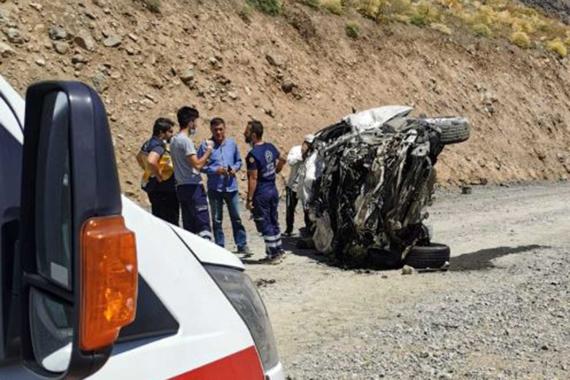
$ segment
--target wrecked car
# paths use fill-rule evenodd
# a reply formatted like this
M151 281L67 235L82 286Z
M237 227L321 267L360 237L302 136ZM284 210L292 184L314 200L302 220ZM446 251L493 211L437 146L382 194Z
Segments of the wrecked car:
M314 223L313 242L317 250L346 265L357 266L379 265L385 267L396 267L406 264L416 268L445 268L449 263L450 251L447 245L431 243L431 233L425 223L428 216L426 209L431 203L436 177L434 167L440 154L446 145L466 141L471 133L468 120L462 117L411 117L412 108L403 106L387 106L352 114L338 122L316 133L312 152L306 159L300 175L302 201Z

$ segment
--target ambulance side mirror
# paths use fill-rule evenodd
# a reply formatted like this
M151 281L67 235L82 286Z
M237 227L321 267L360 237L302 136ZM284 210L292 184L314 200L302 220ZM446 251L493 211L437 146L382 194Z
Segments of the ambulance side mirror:
M97 93L85 84L77 82L43 82L33 85L27 90L22 174L20 255L23 281L20 297L22 301L22 354L27 367L42 376L60 378L64 377L83 378L93 373L106 362L121 328L133 321L135 316L138 278L134 234L126 228L122 216L121 194L112 141L103 103Z

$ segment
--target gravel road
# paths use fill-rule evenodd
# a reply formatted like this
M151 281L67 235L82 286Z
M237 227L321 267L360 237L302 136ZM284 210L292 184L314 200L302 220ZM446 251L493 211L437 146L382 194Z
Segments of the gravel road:
M258 283L271 317L282 361L290 379L406 379L410 378L537 379L570 379L570 302L568 273L570 269L570 183L506 187L476 187L470 195L439 191L430 213L436 241L450 244L453 255L449 272L403 274L399 271L344 270L329 265L312 251L292 249L285 261L279 266L257 265L254 261L262 257L263 247L259 236L250 236L251 245L258 254L245 264L250 276ZM250 231L254 228L248 220Z

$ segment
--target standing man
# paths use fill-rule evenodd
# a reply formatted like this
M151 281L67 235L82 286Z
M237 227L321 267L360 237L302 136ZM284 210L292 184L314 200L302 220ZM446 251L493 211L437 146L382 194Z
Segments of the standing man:
M195 134L198 123L199 114L196 109L185 106L178 110L177 117L180 128L179 133L173 137L171 145L171 152L174 163L174 172L177 185L177 194L180 202L184 229L196 234L207 240L212 240L207 198L201 178L200 171L206 164L212 153L212 143L208 143L203 156L198 158L196 149L191 137Z
M280 231L278 221L278 206L279 198L275 182L277 173L281 171L285 162L276 148L273 144L263 142L263 126L261 122L255 120L248 122L244 132L245 142L253 146L246 158L248 178L247 209L252 210L257 229L263 236L266 247L266 261L272 263L280 263L285 253L282 247Z
M234 139L226 138L226 126L224 120L218 117L211 120L210 127L214 144L210 160L202 170L207 174L208 180L207 184L215 241L221 247L225 247L225 239L222 225L224 201L227 206L231 221L234 241L238 252L250 255L245 228L242 223L239 211L239 198L236 174L241 168L242 162L238 148ZM207 149L207 144L202 144L198 152L198 156L202 157Z
M173 134L174 121L166 118L158 118L154 124L152 137L144 143L136 157L138 164L144 171L141 186L148 196L150 201L152 214L174 225L178 225L179 219L179 203L176 194L175 182L170 154L167 148L167 144L170 140Z
M295 211L299 199L298 195L299 177L299 170L301 167L311 148L311 146L314 140L314 135L310 134L305 136L303 144L292 147L287 156L287 163L290 167L290 173L286 187L286 230L283 235L288 237L292 236L294 227ZM305 211L305 230L309 230L309 222L307 213Z

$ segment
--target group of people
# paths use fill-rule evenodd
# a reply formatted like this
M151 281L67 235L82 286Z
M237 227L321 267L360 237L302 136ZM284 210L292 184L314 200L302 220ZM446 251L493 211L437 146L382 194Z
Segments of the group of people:
M158 118L154 123L152 137L143 144L136 158L143 171L142 188L148 194L152 212L155 216L178 226L181 211L183 228L221 246L225 247L225 238L222 223L224 204L226 205L230 216L234 239L238 252L248 256L252 255L247 243L247 234L240 215L238 186L236 175L242 168L242 160L236 141L226 136L226 122L217 116L210 121L211 138L196 146L193 139L199 124L200 115L197 109L185 106L177 111L178 133L174 132L175 123L167 118ZM296 189L299 167L312 141L312 137L307 137L303 146L293 147L286 160L273 144L263 141L264 127L260 121L252 120L247 123L244 132L245 142L252 146L245 159L248 179L246 208L252 212L257 230L262 234L266 248L266 262L279 263L284 256L278 219L279 194L276 185L276 177L288 160L291 167L291 173L287 186L287 227L284 235L290 236L293 230L295 207L297 203ZM202 172L207 176L207 192L202 182ZM213 233L210 223L211 214Z

